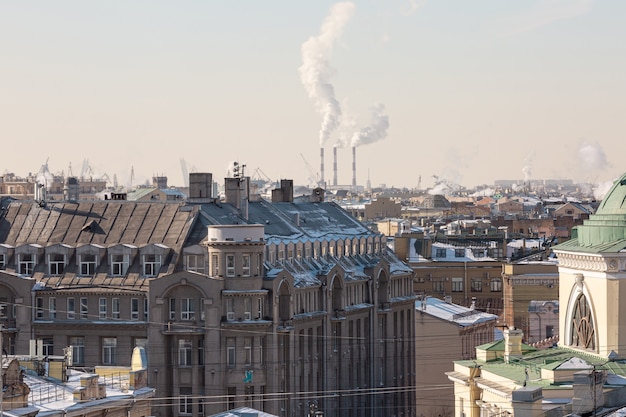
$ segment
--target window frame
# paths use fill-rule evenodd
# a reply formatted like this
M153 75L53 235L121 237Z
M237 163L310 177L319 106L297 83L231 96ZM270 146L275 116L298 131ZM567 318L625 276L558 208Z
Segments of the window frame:
M225 255L226 259L226 277L235 277L236 275L236 265L235 254L231 253Z
M114 277L121 277L126 276L129 266L129 255L124 253L120 253L116 254L110 254L110 275Z
M116 359L117 341L117 337L102 337L101 341L102 347L102 365L116 365L117 363Z
M178 365L182 367L190 367L194 364L192 362L193 350L193 343L192 339L178 339Z
M22 254L18 254L18 273L21 275L32 275L37 264L37 255L30 253L26 253Z
M102 320L106 320L108 315L107 308L108 310L108 299L100 296L99 301L99 319Z
M98 265L98 257L94 254L85 253L79 255L79 276L94 276ZM86 260L87 257L90 260ZM90 259L93 258L93 260Z
M120 298L114 297L116 298L112 298L111 303L111 318L115 320L119 320L121 318L120 307L121 305Z
M66 261L66 255L62 253L50 253L47 255L48 261L48 275L63 275L65 271Z
M159 273L162 263L162 256L159 254L150 253L142 254L142 268L144 277L157 277Z
M192 321L196 319L196 298L180 298L181 314L181 320L186 321Z
M75 305L75 298L73 297L68 297L66 301L66 307L67 305L66 314L67 319L72 320L74 320L76 316Z

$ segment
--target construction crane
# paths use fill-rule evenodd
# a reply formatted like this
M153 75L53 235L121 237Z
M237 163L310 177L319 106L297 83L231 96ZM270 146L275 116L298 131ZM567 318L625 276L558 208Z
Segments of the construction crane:
M309 173L308 179L309 183L308 185L311 187L316 187L320 185L320 179L318 174L308 162L302 153L300 155Z

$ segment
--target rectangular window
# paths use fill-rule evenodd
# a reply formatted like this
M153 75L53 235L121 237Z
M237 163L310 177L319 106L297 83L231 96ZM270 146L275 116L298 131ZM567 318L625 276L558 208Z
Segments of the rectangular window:
M453 277L452 280L452 291L455 292L463 292L464 288L463 282L463 278L461 277Z
M149 320L149 314L148 316L149 310L149 305L148 298L144 298L144 320L147 321Z
M490 290L493 292L498 292L502 291L502 283L501 279L497 278L495 278L491 280L490 286Z
M436 248L435 255L436 258L445 258L446 256L446 249L444 248Z
M435 292L443 292L444 290L444 282L439 280L432 282L433 290Z
M131 301L131 313L130 311L131 320L138 320L139 318L139 299L135 298L132 298Z
M179 406L179 414L192 414L192 387L180 387Z
M179 339L179 344L178 348L179 354L179 366L192 366L192 339Z
M102 340L102 363L105 365L116 365L116 357L117 339L114 337L103 337Z
M250 366L248 365L252 365L252 338L250 337L245 337L244 340L244 357L245 359L244 364Z
M266 361L265 355L266 349L266 338L264 337L260 337L259 352L259 361L261 365L264 365Z
M169 320L176 320L176 299L174 298L170 298L169 301Z
M55 297L51 297L49 298L48 315L50 320L52 320L56 319L56 314L57 310L56 305L56 299Z
M212 254L211 257L211 264L212 276L219 276L219 255L217 254Z
M34 268L36 264L36 258L35 254L20 254L18 257L19 260L18 265L18 273L24 275L32 275Z
M249 320L252 318L251 315L251 299L249 298L244 298L244 318L245 320Z
M147 277L155 277L158 275L161 265L161 255L155 254L144 254L143 257L143 275Z
M203 366L204 364L204 340L203 338L199 338L198 341L198 365Z
M235 319L234 308L234 300L231 298L227 298L226 301L226 317L228 321L231 321Z
M85 276L94 276L97 264L96 263L96 256L93 254L82 254L78 256L80 260L79 263L80 271L80 275Z
M43 338L42 342L43 346L43 350L42 354L45 356L50 356L54 355L54 351L53 346L54 348L53 338Z
M247 277L251 276L250 275L251 267L250 261L251 263L251 255L249 254L243 254L242 257L242 276Z
M228 338L226 339L227 351L227 365L231 367L236 365L236 354L235 339L233 338Z
M67 299L67 319L74 319L75 317L75 299L72 297L71 297Z
M65 261L65 254L55 254L53 253L48 255L49 275L61 275L64 273Z
M195 303L196 299L186 298L181 300L181 320L195 320L195 309L196 311Z
M471 284L471 290L474 292L482 292L482 279L472 279Z
M459 248L455 249L455 257L464 257L465 255L465 248Z
M2 253L0 255L0 269L4 269L6 266L6 255Z
M283 261L285 258L285 254L284 249L279 249L278 254L278 259L279 261Z
M257 301L257 319L262 319L263 317L263 298L258 298Z
M99 298L99 319L102 320L106 319L107 317L107 299L105 298Z
M229 277L234 277L235 275L235 255L233 254L230 254L226 255L226 276Z
M204 255L187 255L186 258L187 271L189 271L201 273L205 273L204 262Z
M111 276L125 276L127 272L128 268L128 255L124 254L111 254Z
M36 317L34 317L38 320L42 320L44 317L44 299L41 297L37 297L36 300Z
M115 319L120 319L120 299L118 298L114 298L113 297L111 306L112 314L112 318Z
M8 307L9 307L8 301L6 297L0 297L0 317L1 319L5 319L9 317L9 311Z
M88 299L85 297L81 297L80 300L80 319L87 319L88 317Z
M85 348L84 337L79 336L77 337L70 337L69 342L70 342L72 358L72 365L84 365L85 353Z

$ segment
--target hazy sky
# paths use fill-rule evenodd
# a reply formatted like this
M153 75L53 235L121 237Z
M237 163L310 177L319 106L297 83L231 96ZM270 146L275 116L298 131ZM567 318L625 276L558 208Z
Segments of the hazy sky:
M332 181L332 147L338 147L338 183L352 183L352 144L357 144L357 181L406 187L433 186L433 175L467 186L489 183L496 179L557 178L602 182L626 172L626 3L622 0L513 1L491 0L372 0L348 2L275 0L169 1L0 0L0 170L23 175L37 171L48 158L51 171L79 174L86 158L97 175L116 174L121 185L129 181L132 166L138 182L161 173L168 176L170 185L183 185L181 159L185 159L188 171L211 172L219 181L234 160L246 165L246 174L253 175L259 170L271 179L291 178L301 184L320 172L320 143L325 145L325 180Z

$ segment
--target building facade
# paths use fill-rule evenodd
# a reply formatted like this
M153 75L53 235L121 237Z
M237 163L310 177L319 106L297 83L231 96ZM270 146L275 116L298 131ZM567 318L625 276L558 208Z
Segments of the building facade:
M294 203L291 182L284 180L274 202L249 195L248 178L226 178L225 198L222 202L211 196L211 175L193 173L190 177L189 199L184 202L135 202L126 200L54 202L41 203L6 200L0 201L0 315L4 344L12 353L28 352L34 339L44 355L57 354L70 347L74 366L86 367L126 365L134 346L146 347L151 385L156 388L156 397L165 399L161 405L156 400L152 411L157 416L208 415L227 409L248 406L281 416L303 415L313 406L328 416L410 416L414 399L414 320L413 271L386 248L384 235L372 232L333 203L325 203L317 193L308 202Z
M572 239L553 248L558 257L559 299L559 346L537 351L522 343L523 331L512 326L506 330L504 343L477 347L477 359L473 361L457 361L448 376L455 384L455 416L475 417L489 415L503 415L536 417L548 415L605 415L626 405L626 321L622 302L626 293L626 174L613 184L597 211L572 231Z

